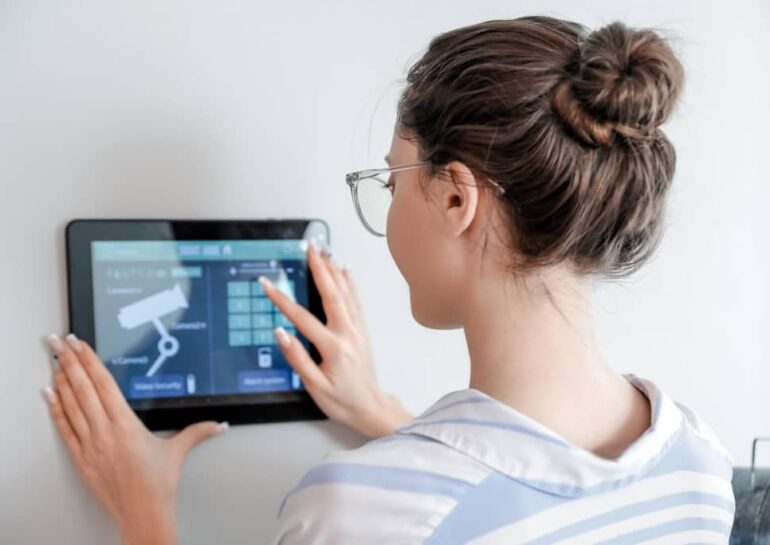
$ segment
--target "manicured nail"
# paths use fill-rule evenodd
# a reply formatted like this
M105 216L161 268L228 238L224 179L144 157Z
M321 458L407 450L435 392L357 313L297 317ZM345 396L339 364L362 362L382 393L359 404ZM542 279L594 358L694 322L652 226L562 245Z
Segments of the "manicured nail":
M291 340L288 334L282 326L278 326L274 329L274 333L278 341L282 346L287 347L290 345Z
M72 348L76 352L82 352L83 346L80 340L73 333L69 333L65 338L68 343Z
M60 338L56 334L52 334L48 335L47 340L51 348L55 354L59 354L64 351L64 345Z
M229 429L229 422L225 421L218 423L217 431L217 435L221 435Z
M55 403L56 399L56 395L53 390L49 387L45 387L40 390L42 395L44 399L47 403L51 404Z
M266 277L262 275L261 274L258 278L258 282L264 287L268 287L273 288L274 286L272 282Z
M343 271L350 271L351 267L351 265L350 263L346 263L342 268Z

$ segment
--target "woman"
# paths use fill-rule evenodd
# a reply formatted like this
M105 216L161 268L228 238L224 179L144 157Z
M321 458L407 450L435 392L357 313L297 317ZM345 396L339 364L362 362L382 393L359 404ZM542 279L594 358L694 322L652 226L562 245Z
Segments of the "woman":
M627 275L646 261L658 243L666 195L674 173L675 153L659 126L669 117L683 85L683 68L665 41L652 31L630 29L617 22L592 32L577 24L544 16L480 23L439 35L409 72L388 157L390 168L348 175L350 185L370 183L379 172L387 172L392 201L384 226L355 203L366 228L387 238L389 250L409 285L413 317L428 328L464 328L471 360L470 388L449 393L414 420L396 399L379 391L371 363L363 320L349 274L311 246L307 258L329 319L323 324L262 279L268 297L320 351L324 361L317 367L297 340L280 328L275 331L281 349L320 407L331 417L377 439L353 451L335 451L306 473L282 504L275 543L639 543L727 543L732 521L731 459L705 424L649 380L612 371L598 347L591 315L592 277ZM199 423L166 440L149 433L134 416L113 380L89 346L69 334L66 342L49 337L59 362L54 390L44 389L52 415L83 479L110 513L126 543L176 543L174 500L184 456L195 444L224 430L227 424Z

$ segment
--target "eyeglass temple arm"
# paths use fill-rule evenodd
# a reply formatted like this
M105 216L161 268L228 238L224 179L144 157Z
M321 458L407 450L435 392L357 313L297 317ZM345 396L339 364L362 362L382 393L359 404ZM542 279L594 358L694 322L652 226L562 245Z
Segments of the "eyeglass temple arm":
M401 171L429 164L428 160L423 162L384 168L363 170L351 173L346 175L346 181L351 182L385 173Z
M386 168L364 170L351 173L346 175L346 180L349 184L359 180L390 172L396 172L430 164L429 160L416 163ZM499 194L501 195L506 192L505 188L493 180L488 180L490 184L494 186Z

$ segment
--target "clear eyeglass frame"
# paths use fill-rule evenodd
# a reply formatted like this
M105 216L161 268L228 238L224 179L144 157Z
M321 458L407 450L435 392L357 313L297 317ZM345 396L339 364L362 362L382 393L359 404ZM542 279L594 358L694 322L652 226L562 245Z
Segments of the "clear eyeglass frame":
M370 225L366 218L359 201L358 190L360 182L364 180L374 180L386 187L388 183L387 179L382 179L382 177L391 173L417 168L429 165L430 161L422 161L420 162L383 168L363 170L349 173L345 175L345 180L350 189L354 207L359 218L366 230L375 236L380 237L386 236L385 233L378 230ZM496 182L492 180L487 181L495 188L497 196L502 196L505 192L505 188L501 186Z

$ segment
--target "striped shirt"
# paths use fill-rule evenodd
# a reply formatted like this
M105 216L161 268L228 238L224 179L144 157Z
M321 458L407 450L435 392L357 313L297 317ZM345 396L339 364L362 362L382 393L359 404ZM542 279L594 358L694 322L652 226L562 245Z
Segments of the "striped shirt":
M512 544L728 544L735 506L731 483L733 460L709 428L687 406L674 401L650 381L628 373L625 377L649 398L652 407L651 426L616 459L605 459L573 444L527 416L477 390L465 389L448 393L410 423L396 429L393 434L348 451L331 451L320 464L310 469L284 499L278 515L278 532L272 545L329 544L449 544L470 543L474 545Z

